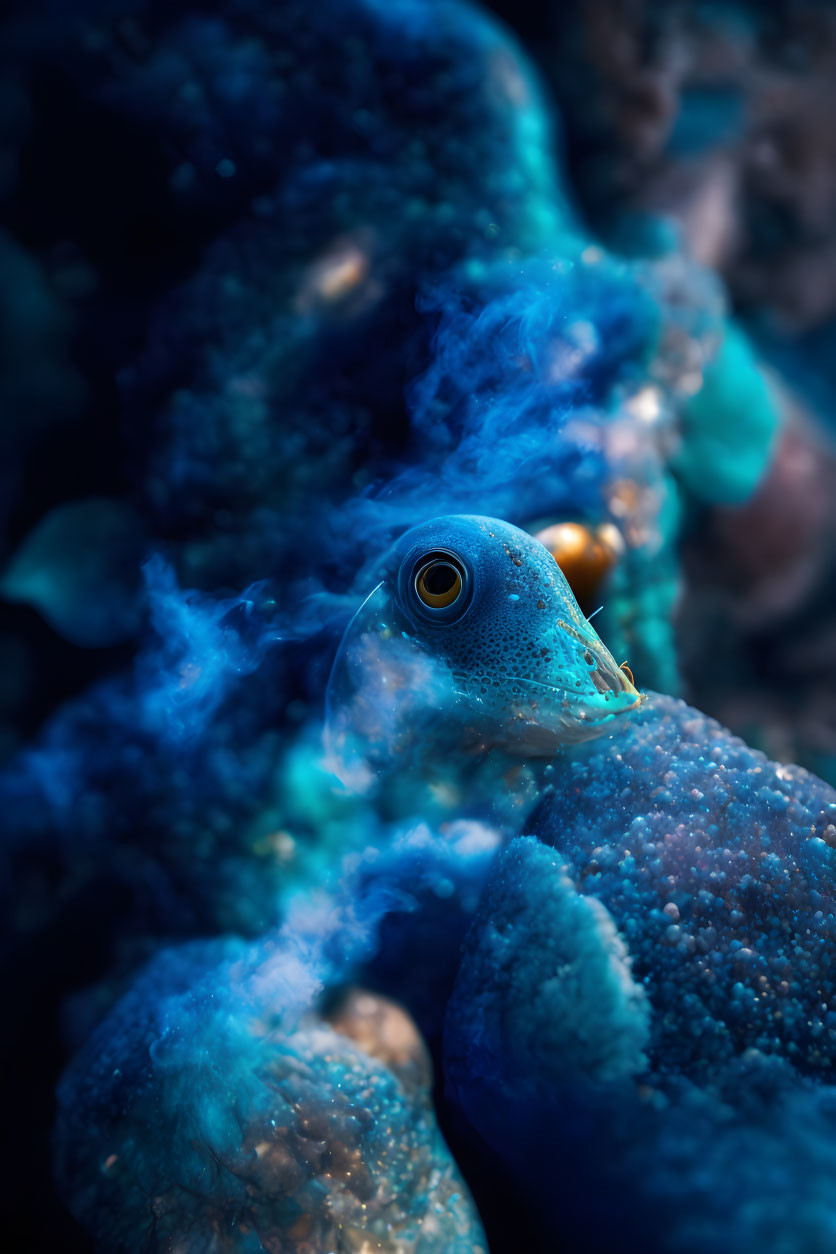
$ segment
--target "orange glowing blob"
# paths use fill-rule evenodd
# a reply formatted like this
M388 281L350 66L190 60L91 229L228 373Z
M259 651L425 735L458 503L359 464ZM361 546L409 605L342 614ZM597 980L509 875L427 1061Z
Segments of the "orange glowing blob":
M591 610L605 580L621 556L624 545L618 529L608 523L593 529L578 522L564 522L547 527L536 534L536 538L548 549L563 572L581 608L587 613Z

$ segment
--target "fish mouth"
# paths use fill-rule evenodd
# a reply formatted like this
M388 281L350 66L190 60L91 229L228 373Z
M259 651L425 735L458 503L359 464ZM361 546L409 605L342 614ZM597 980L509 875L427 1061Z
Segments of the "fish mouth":
M602 645L594 669L587 670L586 678L576 672L555 678L554 682L504 674L487 675L476 681L466 676L457 676L457 691L480 714L484 729L491 729L490 741L509 752L551 756L563 745L591 739L603 733L609 725L621 715L638 708L645 698Z
M481 709L485 724L494 728L495 742L508 751L542 756L556 753L561 745L587 740L603 733L615 718L639 707L643 699L629 671L618 665L601 639L580 616L572 621L557 617L549 634L542 637L544 653L551 655L544 673L535 676L528 674L491 673L477 678L457 674L460 693Z

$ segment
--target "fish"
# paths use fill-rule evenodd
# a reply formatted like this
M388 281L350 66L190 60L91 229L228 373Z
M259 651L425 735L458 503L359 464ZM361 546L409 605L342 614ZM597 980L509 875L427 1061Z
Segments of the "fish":
M836 791L800 768L772 762L711 719L674 697L639 691L583 615L553 555L536 537L495 519L448 515L407 531L372 572L374 587L344 635L328 687L332 732L365 751L368 771L400 767L423 806L429 805L428 766L441 759L461 782L457 802L474 805L465 755L489 760L494 750L536 767L525 810L501 807L514 782L494 769L487 774L505 830L463 945L450 956L457 969L444 1013L442 1064L446 1099L513 1178L548 1248L643 1249L689 1254L708 1248L738 1254L795 1249L821 1254L834 1248L836 973L832 959L836 910Z
M361 785L397 763L440 754L482 752L497 747L515 756L549 759L564 745L590 739L602 733L617 717L638 707L642 699L628 671L620 666L583 614L567 580L548 549L536 537L502 520L476 515L446 515L411 528L392 547L375 570L376 583L347 628L335 659L326 694L326 745L337 774Z

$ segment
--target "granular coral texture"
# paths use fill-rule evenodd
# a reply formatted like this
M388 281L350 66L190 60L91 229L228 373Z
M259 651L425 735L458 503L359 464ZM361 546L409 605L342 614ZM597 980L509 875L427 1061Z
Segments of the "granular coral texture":
M495 865L465 944L458 979L448 1007L445 1046L448 1080L464 1067L470 1084L483 1073L488 1085L503 1085L512 1090L534 1090L541 1085L559 1085L573 1080L618 1081L643 1070L649 1011L642 990L632 979L627 951L606 909L594 898L579 895L559 863L557 853L529 837L514 840Z
M613 917L653 1008L650 1054L654 1068L707 1078L717 1065L750 1048L787 1057L800 1071L827 1076L836 1046L836 968L833 961L836 792L798 767L774 764L709 719L675 699L653 696L620 733L572 751L560 764L553 792L540 803L527 829L554 847L578 891L601 900Z
M836 793L799 768L773 764L706 717L673 699L652 695L638 713L618 725L611 736L566 750L553 767L553 784L523 828L536 835L515 840L495 861L465 944L446 1020L444 1064L447 1097L517 1182L550 1248L739 1254L828 1254L836 1234L832 1203L834 1160L832 869Z
M435 1124L420 1043L405 1014L380 1010L380 1024L395 1024L395 1044L406 1049L394 1070L297 1004L308 990L295 954L268 951L253 968L253 954L235 941L195 945L161 954L95 1034L62 1083L57 1138L59 1177L73 1210L92 1232L98 1249L113 1254L131 1251L265 1251L299 1254L331 1250L424 1254L442 1249L467 1254L485 1250L475 1210ZM355 999L342 1014L342 1028L358 1039L371 1033L376 1053L392 1053L392 1040L374 1026L374 1010Z

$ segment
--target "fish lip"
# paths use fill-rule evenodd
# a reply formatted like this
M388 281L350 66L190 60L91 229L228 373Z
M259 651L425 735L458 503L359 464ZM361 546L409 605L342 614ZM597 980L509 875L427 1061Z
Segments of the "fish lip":
M496 681L499 687L511 686L522 689L524 693L546 693L552 701L559 701L562 708L568 711L582 711L586 721L594 714L604 718L638 708L646 696L638 690L622 669L614 663L603 646L599 656L603 664L599 669L617 680L618 686L605 691L588 689L580 691L564 683L512 675L495 671L483 671L484 678ZM462 696L472 696L474 679L463 672L454 672L454 679ZM633 698L628 703L624 703L625 697ZM513 705L513 699L508 703Z
M515 700L512 694L505 705L504 713L492 720L497 743L514 753L523 752L539 756L550 756L562 746L594 738L616 719L637 709L645 698L616 666L622 678L621 689L609 699L602 693L579 693L560 684L503 675L497 672L486 672L484 677L498 680L502 685L515 684L520 696ZM474 699L473 688L465 683L465 676L454 676L455 681L461 680L460 696ZM532 696L541 697L541 701L529 702Z

